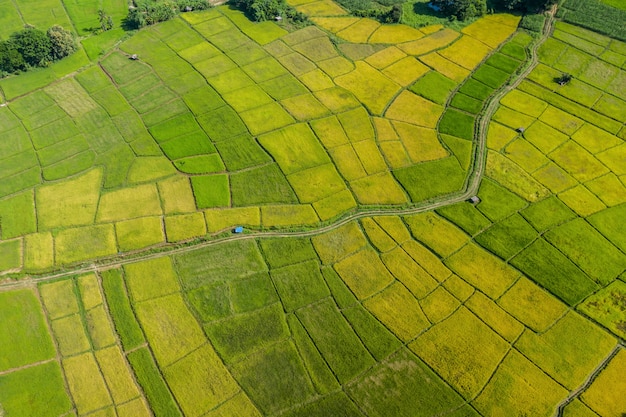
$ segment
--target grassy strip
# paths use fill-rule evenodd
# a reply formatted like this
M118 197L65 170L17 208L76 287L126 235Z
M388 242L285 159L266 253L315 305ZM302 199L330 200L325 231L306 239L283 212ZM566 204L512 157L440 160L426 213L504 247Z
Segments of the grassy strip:
M150 407L156 417L182 417L182 415L172 396L172 395L157 368L147 348L143 348L130 353L127 357L144 392L150 405Z
M128 350L138 346L145 342L144 336L132 310L128 297L125 290L120 270L116 270L102 271L102 283L105 295L114 324L124 349Z
M596 0L567 0L557 15L565 21L578 25L626 42L626 28L623 24L626 19L626 11L615 8Z

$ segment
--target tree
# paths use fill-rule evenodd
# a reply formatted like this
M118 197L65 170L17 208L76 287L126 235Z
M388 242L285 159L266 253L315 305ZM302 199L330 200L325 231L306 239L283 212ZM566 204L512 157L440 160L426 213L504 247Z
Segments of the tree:
M19 52L13 43L8 41L0 41L0 72L8 73L12 73L18 71L26 69L26 63L23 57Z
M431 4L441 10L444 14L462 21L471 18L481 16L486 13L487 8L486 5L486 0L431 0Z
M50 62L52 45L50 39L45 32L31 27L14 33L10 36L10 40L15 46L17 50L22 56L26 63L31 66L45 66Z
M103 9L99 9L98 12L98 17L100 25L101 30L103 31L107 31L113 28L113 20L111 16L106 13Z
M47 30L47 34L51 44L51 56L52 60L59 60L71 54L76 51L77 47L76 41L73 34L58 25L56 25Z
M534 13L546 10L559 1L557 0L498 0L500 7L505 9L512 10L518 10L518 11Z

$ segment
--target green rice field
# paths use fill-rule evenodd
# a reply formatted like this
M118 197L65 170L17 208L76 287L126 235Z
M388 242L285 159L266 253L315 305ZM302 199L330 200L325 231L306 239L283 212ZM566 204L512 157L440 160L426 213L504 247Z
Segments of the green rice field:
M311 19L300 29L278 22L255 23L228 4L185 14L134 32L121 28L128 6L119 0L0 1L1 38L30 23L41 29L58 23L79 36L79 51L51 66L0 79L0 417L231 417L570 416L624 417L626 410L626 224L626 43L557 19L543 39L518 28L521 16L491 13L465 26L438 21L418 28L353 16L331 0L288 2ZM96 34L99 7L113 17L114 29ZM563 86L555 81L565 71L574 77Z

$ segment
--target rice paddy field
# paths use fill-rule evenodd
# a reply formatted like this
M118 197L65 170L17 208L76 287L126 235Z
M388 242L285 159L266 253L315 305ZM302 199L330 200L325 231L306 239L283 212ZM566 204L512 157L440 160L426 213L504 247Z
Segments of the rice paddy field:
M93 36L97 9L103 6L119 26L127 4L49 0L34 7L28 0L0 1L1 37L29 24L44 28L59 23L83 37L77 53L49 67L0 80L0 416L48 417L405 416L624 416L626 316L626 44L559 20L540 46L528 76L519 77L533 62L534 37L517 28L520 16L491 13L458 31L438 25L415 28L351 16L333 1L289 1L313 23L295 31L271 22L252 23L240 12L225 6L189 13L130 34L119 28ZM462 200L473 175L482 172L475 204ZM574 78L563 86L554 81L565 71Z

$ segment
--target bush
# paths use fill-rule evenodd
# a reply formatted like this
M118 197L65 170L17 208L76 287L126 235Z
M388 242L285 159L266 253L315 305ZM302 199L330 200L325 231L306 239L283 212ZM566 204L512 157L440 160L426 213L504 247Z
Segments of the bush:
M545 16L542 14L528 14L523 16L520 23L520 27L528 30L534 32L540 33L542 32L545 20Z

